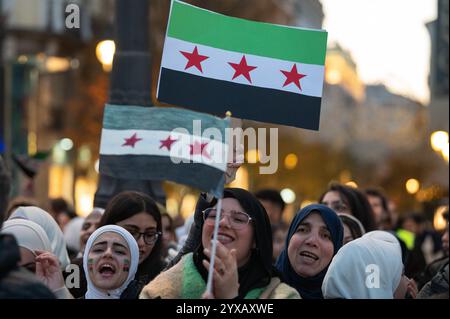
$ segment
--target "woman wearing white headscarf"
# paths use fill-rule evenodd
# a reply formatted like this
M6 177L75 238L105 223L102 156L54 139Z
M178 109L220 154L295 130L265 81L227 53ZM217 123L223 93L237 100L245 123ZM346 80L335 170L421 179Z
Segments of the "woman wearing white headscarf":
M325 299L331 299L335 298L348 299L382 299L405 298L406 292L410 290L409 279L403 275L403 268L401 247L397 239L390 233L383 231L372 231L350 242L342 247L333 259L325 276L322 286L322 291Z
M34 273L36 268L35 259L37 255L36 251L44 251L51 252L51 247L50 242L45 232L42 227L32 221L21 219L17 219L15 220L8 220L4 222L1 232L6 234L10 234L15 237L20 249L21 256L21 260L19 265L29 270Z
M7 220L3 225L1 233L14 235L20 249L20 261L19 265L34 273L55 295L58 299L68 299L72 297L65 286L57 257L51 253L51 244L43 228L35 222L24 219L19 218L11 220Z
M60 264L62 270L65 270L68 265L70 264L70 260L67 252L66 243L62 232L55 220L45 211L37 207L32 206L28 207L20 207L15 210L11 215L9 220L11 220L19 218L29 220L34 222L42 227L47 235L51 245L51 252L58 257Z
M81 217L75 217L67 223L65 227L63 232L64 238L66 242L67 248L68 253L71 260L76 257L77 257L80 252L80 235L83 224L85 219Z
M135 276L139 262L139 249L136 241L132 235L125 229L116 225L106 225L96 230L89 238L84 251L83 260L83 265L86 276L87 284L87 291L85 295L85 299L119 299L122 293L128 286Z

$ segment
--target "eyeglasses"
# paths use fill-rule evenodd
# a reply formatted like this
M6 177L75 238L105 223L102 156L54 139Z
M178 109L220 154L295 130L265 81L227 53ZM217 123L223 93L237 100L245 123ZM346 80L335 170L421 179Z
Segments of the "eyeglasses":
M155 244L158 239L162 234L161 232L141 232L130 230L128 230L135 239L137 243L141 237L142 235L143 237L144 243L148 245L152 245Z
M243 212L232 211L225 213L222 209L220 217L221 221L227 215L231 227L236 230L244 228L252 219L248 214ZM214 208L207 208L203 213L204 220L206 224L211 226L215 224L215 219L218 211Z

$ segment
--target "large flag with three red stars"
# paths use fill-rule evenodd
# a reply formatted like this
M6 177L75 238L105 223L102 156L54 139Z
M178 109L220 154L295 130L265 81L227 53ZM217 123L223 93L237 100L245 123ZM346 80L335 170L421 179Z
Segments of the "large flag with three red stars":
M324 66L326 51L327 35L326 31L306 29L256 22L225 16L175 0L172 2L162 59L157 94L159 101L221 116L230 110L233 117L318 130L324 77Z
M102 134L100 148L100 170L102 174L118 178L150 180L166 180L189 185L219 197L223 194L224 176L227 166L228 146L230 119L221 119L211 115L176 108L106 105L104 114Z

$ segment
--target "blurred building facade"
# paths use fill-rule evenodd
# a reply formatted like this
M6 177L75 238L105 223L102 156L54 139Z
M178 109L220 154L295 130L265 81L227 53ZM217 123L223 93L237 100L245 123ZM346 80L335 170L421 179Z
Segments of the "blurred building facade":
M318 0L306 0L300 1L290 0L293 6L295 19L295 25L306 28L321 29L323 24L324 16L323 8L321 2Z
M113 0L75 1L33 0L0 0L0 14L3 25L0 44L3 87L0 116L5 155L13 172L13 196L20 194L37 198L45 206L49 197L62 197L72 203L80 183L86 192L86 187L82 182L95 183L95 174L89 174L92 178L79 178L77 166L80 159L92 158L91 153L98 150L88 150L82 145L74 145L74 140L67 135L67 127L77 125L69 109L68 103L77 93L76 84L86 60L86 50L96 38L95 33L105 25L112 24L111 8L113 4ZM75 4L79 10L79 27L69 28L66 24L66 19L72 11L66 9L69 4ZM31 165L36 175L28 176L11 160L15 156L26 159L26 165ZM94 168L93 159L90 164Z
M436 150L433 160L435 162L436 168L430 177L432 181L447 188L447 197L448 193L449 182L448 178L449 174L448 149L449 117L449 2L445 0L437 0L437 18L426 25L430 34L431 46L430 69L429 77L430 97L428 108L429 117L428 130L429 138L433 132L440 131L447 132L446 156L445 153L445 144L440 152ZM448 205L448 197L445 205Z
M449 132L449 69L449 1L445 0L438 0L438 6L437 19L427 24L428 30L430 34L432 53L431 51L430 70L429 80L430 90L430 102L429 106L430 118L430 131L436 131L441 130Z

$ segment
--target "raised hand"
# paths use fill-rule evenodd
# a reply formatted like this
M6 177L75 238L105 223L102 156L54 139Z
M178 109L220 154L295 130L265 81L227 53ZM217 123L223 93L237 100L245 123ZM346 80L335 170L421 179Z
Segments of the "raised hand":
M36 275L50 290L54 291L64 286L64 279L60 268L60 264L57 257L50 252L42 251L34 251L37 255L36 260Z
M215 298L222 299L231 299L237 297L239 288L238 273L236 255L236 249L229 250L224 245L217 241L217 247L214 265L213 284L213 294ZM206 248L203 253L209 258L211 257L211 252ZM203 260L203 264L208 270L210 264L207 260Z

